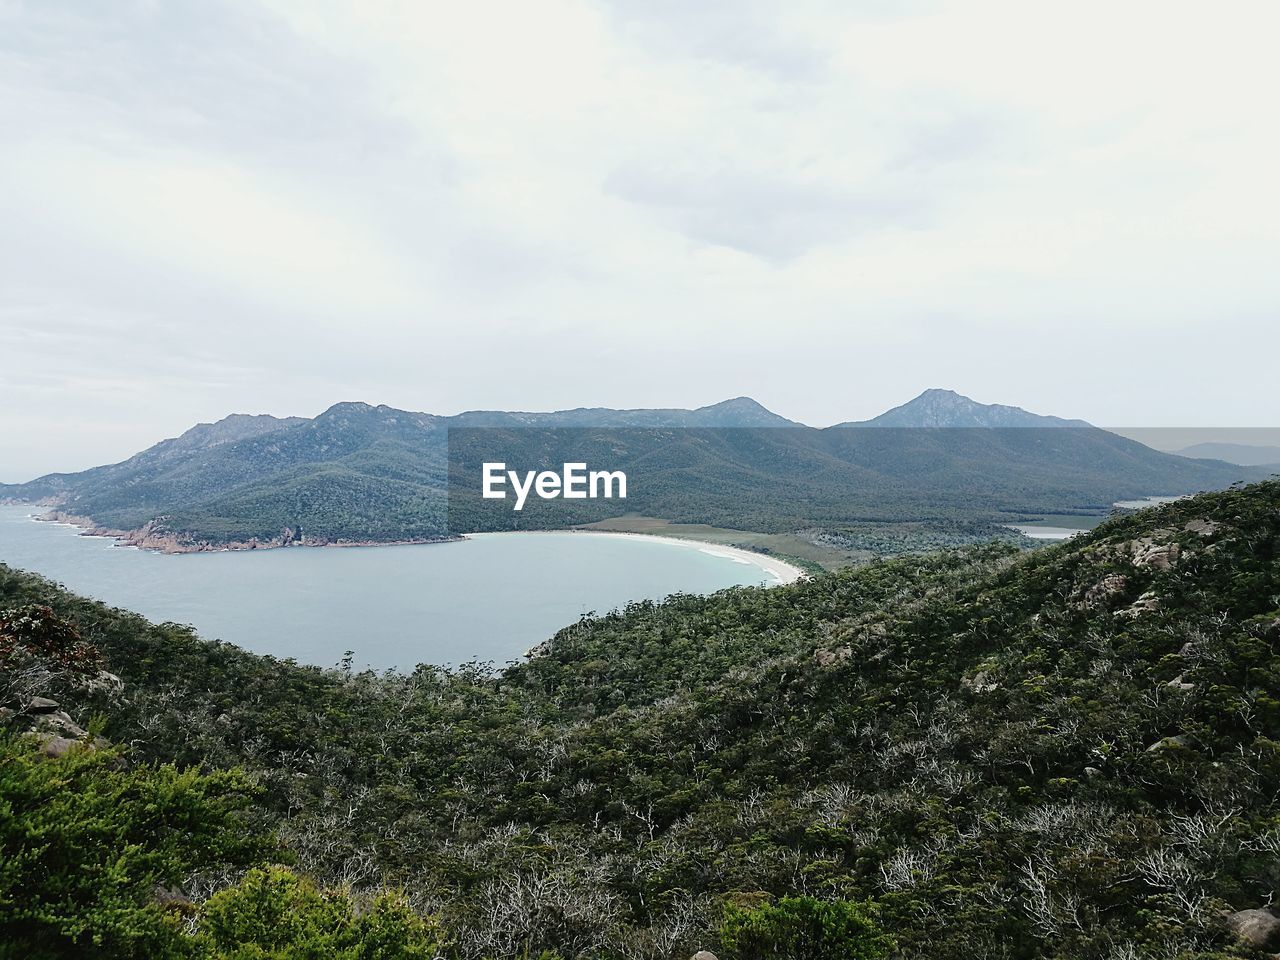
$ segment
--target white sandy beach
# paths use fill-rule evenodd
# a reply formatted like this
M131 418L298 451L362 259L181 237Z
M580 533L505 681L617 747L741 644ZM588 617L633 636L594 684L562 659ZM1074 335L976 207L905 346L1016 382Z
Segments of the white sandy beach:
M569 533L574 535L638 539L659 542L697 549L704 553L755 566L763 570L775 580L771 585L780 585L794 582L806 576L805 570L769 555L730 546L697 540L634 532L591 530L560 530L540 531L497 531L493 533L513 533L518 535L559 534Z
M791 583L808 576L803 569L770 555L735 547L698 540L635 532L569 529L526 531L486 531L483 535L510 534L530 535L554 533L623 538L637 538L697 549L704 553L755 566L769 574L773 579L771 586ZM92 522L81 518L57 519L31 512L27 518L52 526L77 528L81 536L113 538L116 546L148 549L145 545L122 542L122 531L101 531L89 526ZM405 545L404 542L339 543L322 544L327 547L371 547ZM466 539L469 534L452 539ZM451 540L432 541L445 544ZM263 549L270 549L271 545L264 545Z

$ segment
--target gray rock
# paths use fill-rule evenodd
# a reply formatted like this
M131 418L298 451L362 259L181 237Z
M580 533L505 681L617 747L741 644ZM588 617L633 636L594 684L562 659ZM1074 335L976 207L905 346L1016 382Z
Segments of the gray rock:
M815 652L814 657L819 666L828 667L833 665L838 662L846 660L852 655L852 651L850 647L845 646L830 650L819 649Z
M153 901L162 906L177 909L184 914L194 908L194 904L188 896L179 888L175 886L166 886L157 883L153 889Z
M704 951L699 951L693 955L692 960L717 960L717 957L711 952L703 950Z
M980 694L991 692L999 689L1000 684L992 680L987 671L979 671L971 677L962 678L961 682L963 687L975 693Z
M94 692L119 693L123 688L123 682L120 677L104 670L97 673L87 684L87 689Z
M1182 691L1189 691L1195 689L1195 684L1190 682L1185 682L1182 675L1179 675L1168 682L1166 686Z
M35 720L35 729L51 731L60 735L73 738L80 738L86 736L87 732L73 721L71 716L60 710L51 713L36 715Z
M1268 950L1280 949L1280 920L1264 909L1247 909L1230 914L1226 919L1227 926L1241 944L1257 949Z
M1159 571L1168 570L1178 561L1180 554L1180 547L1176 544L1167 544L1155 543L1149 537L1131 542L1134 566L1140 568L1149 568Z
M40 742L42 752L47 756L53 758L60 758L65 756L79 741L75 739L64 737L49 733L36 735Z
M1091 766L1085 766L1084 770L1085 776L1091 779L1101 774L1101 769Z
M40 714L51 713L57 710L59 705L56 701L42 697L33 697L26 706L25 712L31 714Z
M1107 576L1086 591L1083 600L1085 607L1095 607L1105 603L1114 597L1123 594L1128 587L1128 578L1122 575L1113 574Z
M1183 734L1165 737L1154 743L1147 748L1146 752L1153 753L1171 749L1190 746L1194 740L1190 735Z
M1120 615L1128 617L1138 617L1144 613L1156 611L1160 606L1159 600L1154 591L1147 591L1142 594L1133 604L1121 611Z
M1184 525L1184 530L1193 533L1206 537L1213 535L1218 530L1220 526L1217 522L1204 518L1200 518L1191 520Z
M110 742L101 737L96 737L91 740L86 737L77 738L63 735L57 732L47 731L32 731L29 735L36 740L45 755L52 758L62 758L74 747L78 745L88 751L100 750L111 746ZM117 757L117 766L122 768L123 764Z

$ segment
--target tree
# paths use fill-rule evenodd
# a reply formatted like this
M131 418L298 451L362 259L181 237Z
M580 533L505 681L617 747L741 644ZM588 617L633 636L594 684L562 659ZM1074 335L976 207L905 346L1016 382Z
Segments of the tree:
M802 896L782 898L778 903L747 909L729 906L721 931L721 939L728 957L734 960L876 960L887 955L893 942L880 931L874 919L875 909L871 904L847 901L828 901Z
M239 884L213 895L203 909L196 938L202 955L219 960L396 960L429 960L437 955L436 928L412 911L402 896L384 891L359 908L343 891L325 890L281 865L251 870Z
M0 610L0 705L21 710L31 697L45 692L59 679L86 681L98 673L102 659L98 649L83 639L74 624L57 616L49 606L31 604L17 608Z
M259 858L263 843L238 815L248 802L252 790L243 774L233 771L203 775L170 766L123 768L117 751L77 747L60 760L44 757L28 737L1 736L0 741L0 957L30 960L64 957L126 958L184 956L187 948L175 908L158 903L157 891L177 887L195 870L248 865Z

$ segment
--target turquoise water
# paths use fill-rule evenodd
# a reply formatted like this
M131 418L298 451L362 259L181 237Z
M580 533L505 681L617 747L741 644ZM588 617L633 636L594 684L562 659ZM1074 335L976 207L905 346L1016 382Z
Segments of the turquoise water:
M166 555L118 546L108 539L84 537L73 527L30 520L31 507L0 505L0 562L46 575L72 590L142 614L153 620L191 624L205 637L226 640L253 651L325 666L335 665L351 649L357 667L410 669L418 663L455 664L474 659L501 663L521 658L528 649L589 611L603 613L633 600L663 597L676 592L706 593L737 584L757 584L771 579L762 569L686 546L653 540L560 533L478 535L466 541L440 544L341 548L293 548L262 551Z

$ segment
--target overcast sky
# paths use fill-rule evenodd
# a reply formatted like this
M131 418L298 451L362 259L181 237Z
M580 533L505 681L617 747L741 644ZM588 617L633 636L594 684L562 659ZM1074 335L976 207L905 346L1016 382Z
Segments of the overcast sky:
M117 460L164 437L235 411L311 416L340 399L444 413L473 408L696 406L747 393L783 415L819 425L871 416L932 386L1106 425L1276 425L1280 339L1280 133L1278 127L1280 5L1273 3L1102 2L575 2L65 2L0 0L0 481Z

